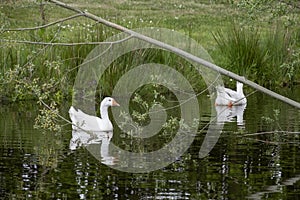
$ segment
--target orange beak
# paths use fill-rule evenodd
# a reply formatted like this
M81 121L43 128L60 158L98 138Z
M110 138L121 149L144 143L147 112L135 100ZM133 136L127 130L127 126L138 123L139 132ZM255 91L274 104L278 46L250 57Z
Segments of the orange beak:
M113 106L120 106L113 98L112 105Z

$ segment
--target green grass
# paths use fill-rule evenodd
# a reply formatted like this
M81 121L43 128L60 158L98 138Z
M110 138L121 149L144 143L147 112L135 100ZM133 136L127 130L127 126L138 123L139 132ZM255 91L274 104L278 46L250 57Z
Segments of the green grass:
M298 57L293 56L295 50L297 53L297 45L294 41L294 37L290 34L289 30L281 26L272 27L262 31L258 28L252 27L241 27L235 22L227 28L225 32L220 30L214 34L214 36L217 42L222 55L224 55L223 66L232 71L258 83L269 87L278 85L293 84L295 78L299 77L299 71L293 70L295 68L299 68ZM291 66L285 64L289 63L294 63L297 62L297 67L295 65ZM288 75L289 67L293 69L289 71L293 74ZM294 78L285 78L290 75Z
M74 1L63 1L81 9L86 10L105 19L129 28L158 27L167 28L184 33L197 41L205 48L215 61L219 65L247 77L264 85L280 85L282 81L288 81L299 78L298 54L286 52L289 47L295 49L299 44L299 31L292 35L284 29L276 29L272 32L273 26L260 21L253 21L251 25L254 31L247 29L241 32L239 24L232 28L232 19L247 19L246 12L238 9L227 1L186 1L174 0L170 1L122 0L107 1L101 2L95 0L83 1L84 0ZM1 42L0 53L1 57L0 64L0 80L3 88L11 88L11 91L2 89L1 98L16 99L26 99L26 95L15 94L22 91L14 91L14 86L19 84L18 79L28 82L38 79L38 85L49 82L49 77L54 79L53 87L55 92L60 91L65 97L70 93L79 66L95 45L81 45L69 47L61 46L50 46L46 47L41 45L23 44L11 42ZM66 43L102 41L118 32L112 28L104 26L86 18L81 17L40 30L13 32L1 32L1 39L43 42L55 42ZM45 4L45 21L41 18L40 5L37 1L13 1L16 3L0 3L0 15L1 29L8 29L22 27L32 27L55 21L75 14L75 13L50 3ZM121 66L129 66L135 63L144 63L153 60L171 64L173 58L161 53L150 54L150 57L137 57L133 55L132 59L125 59L111 67L110 71L104 79L111 84L103 87L110 89L103 90L105 95L109 95L111 88L121 74L130 68ZM198 85L197 77L187 67L180 69L185 76L194 83L195 89ZM10 70L17 70L9 80L6 74ZM185 65L179 60L175 60L175 67ZM28 66L34 66L34 71L28 73ZM277 80L269 83L270 77ZM295 44L290 44L289 40L296 41ZM53 68L52 65L60 67Z

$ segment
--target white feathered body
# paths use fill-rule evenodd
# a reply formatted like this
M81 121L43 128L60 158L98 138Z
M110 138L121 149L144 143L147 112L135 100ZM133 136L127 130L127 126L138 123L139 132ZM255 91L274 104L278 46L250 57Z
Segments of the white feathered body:
M113 106L119 106L119 105L114 99L110 97L105 97L107 98L104 98L100 105L100 112L101 118L96 116L90 115L83 112L82 110L78 109L76 110L72 105L69 110L69 115L72 122L72 130L76 130L80 129L86 131L113 131L113 127L108 114L108 107Z
M73 106L72 105L69 111L69 114L72 121L72 127L74 130L81 129L88 131L112 131L113 129L113 127L111 121L110 122L109 118L102 118L95 116L89 115L85 113L79 109L77 112Z
M245 105L247 102L247 100L243 92L243 84L239 82L237 82L236 85L236 91L226 88L222 86L217 86L217 97L215 101L215 104L221 106L226 106L241 105Z

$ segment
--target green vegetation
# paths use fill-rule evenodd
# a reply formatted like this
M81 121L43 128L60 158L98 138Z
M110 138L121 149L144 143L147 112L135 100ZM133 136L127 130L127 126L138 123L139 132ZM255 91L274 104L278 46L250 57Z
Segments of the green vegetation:
M235 20L225 33L217 34L217 40L220 48L226 51L225 55L226 61L223 65L232 70L241 73L250 79L257 82L262 85L270 87L291 86L297 84L300 77L299 54L300 41L299 36L300 32L299 25L300 14L299 16L300 6L299 1L295 1L255 0L244 0L242 1L233 1L233 5L246 14Z
M294 38L289 34L288 30L280 27L275 27L274 29L263 32L258 29L259 28L251 27L242 28L233 23L226 32L220 31L216 32L215 37L216 40L224 57L224 61L223 66L231 71L244 76L262 85L270 87L288 85L292 85L296 83L295 80L299 79L300 75L299 66L299 54L298 44L294 44Z
M105 19L129 28L160 27L172 29L188 35L203 45L218 65L266 86L271 87L294 86L300 78L300 54L299 3L295 1L260 1L252 0L236 1L222 0L214 2L206 0L200 1L147 1L143 0L129 1L109 1L101 2L92 0L88 1L64 1L76 7L88 11ZM87 43L100 42L117 33L118 31L83 17L78 17L38 29L27 30L17 29L40 26L74 15L73 12L57 6L46 1L2 1L0 5L1 38L0 59L0 101L16 101L34 99L45 101L53 105L60 104L64 98L71 98L73 83L80 65L88 54L97 44L89 44L67 45L73 43ZM173 66L188 78L197 92L201 91L204 83L186 63L178 58L163 52L146 52L134 52L122 57L118 63L114 62L104 77L100 80L99 95L110 95L113 87L121 75L138 64L150 62L156 62Z
M262 194L264 198L291 199L299 193L299 177L296 173L299 169L299 119L300 113L277 101L271 101L269 97L258 93L250 99L246 115L247 119L246 127L237 127L236 123L227 123L217 144L208 157L199 160L199 152L207 134L208 124L210 120L210 103L205 95L199 102L201 119L194 119L195 124L188 124L180 119L180 105L174 94L163 85L149 84L137 89L131 97L129 112L121 116L124 121L118 124L112 142L123 149L137 153L154 151L169 143L176 136L179 126L183 126L184 133L195 126L201 129L188 151L170 165L154 172L142 174L133 174L116 171L99 162L86 148L78 148L75 152L68 149L71 131L68 123L65 129L58 117L60 113L67 115L68 103L71 99L74 80L81 65L86 57L97 44L65 45L73 43L100 42L119 32L110 28L85 18L79 17L40 29L32 30L14 31L13 28L40 26L75 14L67 10L41 0L8 0L0 2L0 56L0 104L7 102L19 102L8 106L0 106L2 133L2 183L4 195L10 193L8 199L24 198L64 199L93 198L114 198L123 196L130 199L153 198L162 198L169 193L180 191L186 198L201 199L247 198L252 193ZM106 1L92 0L68 0L67 3L129 28L150 27L164 27L184 33L195 39L207 50L218 65L266 86L274 88L294 87L300 77L300 36L298 7L286 7L273 0L264 1L252 0L237 1L233 0L224 0L212 1L206 0L188 1L110 0ZM156 62L172 66L187 78L196 92L203 92L206 86L195 70L184 59L165 51L148 49L127 53L112 63L98 83L97 102L105 95L111 95L112 89L121 76L136 66L146 63ZM148 125L158 114L162 107L166 108L167 118L156 138L144 139L135 137L143 127L137 126L136 133L125 133L122 126ZM116 152L109 151L112 156L117 155L121 162L123 157ZM41 106L40 110L33 104L37 101ZM181 144L177 144L172 150L177 151ZM44 101L50 106L51 110L44 106ZM91 147L99 150L99 145ZM266 191L265 195L259 191Z

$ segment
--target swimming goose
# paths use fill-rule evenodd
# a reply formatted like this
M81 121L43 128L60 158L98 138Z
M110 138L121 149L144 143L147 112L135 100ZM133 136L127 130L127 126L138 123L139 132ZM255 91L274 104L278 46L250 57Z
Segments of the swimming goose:
M220 106L228 106L230 107L234 105L245 105L247 102L247 100L243 92L243 83L237 82L236 83L236 91L226 88L222 86L217 86L217 97L215 101L215 105Z
M110 97L105 97L107 98L104 98L100 105L100 110L101 118L100 118L96 116L89 115L85 113L79 109L76 112L76 110L72 105L69 110L69 115L73 125L72 124L72 129L75 130L82 129L88 131L112 131L113 127L108 114L108 107L113 106L119 106L119 105L114 99Z

